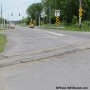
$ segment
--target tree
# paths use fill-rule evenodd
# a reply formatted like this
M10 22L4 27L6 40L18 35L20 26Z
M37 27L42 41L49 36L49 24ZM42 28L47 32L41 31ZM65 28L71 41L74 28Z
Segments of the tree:
M27 10L28 17L29 17L33 20L35 20L37 25L38 25L38 18L42 10L42 6L43 8L42 3L34 3L28 7Z
M59 11L60 9L61 13L60 20L65 22L66 23L72 23L73 18L76 17L77 17L77 21L79 17L79 0L42 0L42 1L44 4L44 6L49 7L49 3L50 3L50 7L49 10L51 7L51 11L52 15L51 13L51 19L55 19L54 16L54 10L58 9ZM83 20L90 20L90 0L82 0L83 15ZM49 12L50 12L48 9L47 16Z
M67 1L64 9L64 18L65 22L70 24L70 22L71 24L74 17L75 16L76 16L78 20L78 14L79 16L78 12L79 14L79 0L74 0L76 1L70 0L68 0L68 3Z
M47 20L49 24L51 20L51 23L55 23L55 10L60 10L60 21L62 21L66 23L71 24L75 17L75 21L79 20L79 0L41 0L41 3L38 4L37 2L35 5L35 3L28 7L27 11L28 15L32 17L32 19L36 19L35 18L37 19L39 14L40 14L40 10L41 12L43 8L46 7L46 11L45 12L47 16ZM90 20L90 0L82 0L83 15L82 20Z
M83 10L83 20L90 20L90 0L83 0L82 4Z

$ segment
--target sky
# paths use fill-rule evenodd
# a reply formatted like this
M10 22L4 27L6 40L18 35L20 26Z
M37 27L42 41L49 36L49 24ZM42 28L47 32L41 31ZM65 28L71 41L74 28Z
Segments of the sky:
M2 12L3 18L10 20L18 20L23 19L21 18L28 16L26 14L26 10L30 4L31 5L33 3L41 2L41 0L0 0L0 4L2 4L2 10L3 14ZM11 15L13 12L13 16ZM20 12L20 17L19 15ZM1 5L0 7L1 9ZM0 10L0 12L1 12L1 11ZM0 14L0 16L1 16L1 15Z

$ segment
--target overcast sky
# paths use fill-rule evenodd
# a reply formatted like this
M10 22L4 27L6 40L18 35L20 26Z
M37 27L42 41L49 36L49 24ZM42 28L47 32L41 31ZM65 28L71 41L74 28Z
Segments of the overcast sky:
M21 18L26 16L26 11L27 7L33 3L40 2L42 1L40 0L0 0L0 5L2 2L3 16L4 18L12 20L20 20ZM13 13L13 16L11 16L11 13ZM20 12L20 17L19 15ZM0 16L1 16L1 15L0 14Z

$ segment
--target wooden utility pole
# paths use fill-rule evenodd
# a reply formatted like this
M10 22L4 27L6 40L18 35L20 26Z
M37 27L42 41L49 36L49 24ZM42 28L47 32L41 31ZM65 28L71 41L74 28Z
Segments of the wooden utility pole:
M81 30L81 26L82 14L83 9L82 8L82 0L79 0L79 27Z
M51 0L49 0L49 24L51 24Z
M1 5L1 27L3 22L2 21L3 21L2 18L2 3Z

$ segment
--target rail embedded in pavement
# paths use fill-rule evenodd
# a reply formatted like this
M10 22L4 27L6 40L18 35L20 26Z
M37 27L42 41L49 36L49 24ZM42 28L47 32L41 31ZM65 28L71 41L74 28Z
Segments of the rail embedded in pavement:
M4 57L0 59L0 68L9 66L18 64L22 63L31 62L35 62L39 61L40 62L44 60L45 61L46 60L47 62L47 59L53 60L53 58L60 57L65 57L69 55L72 55L83 52L90 51L90 42L79 42L77 43L71 43L73 44L59 46L48 48L41 50L37 50L29 52L28 51L15 54L14 54L10 56L2 56ZM12 61L12 59L13 58L16 60Z

